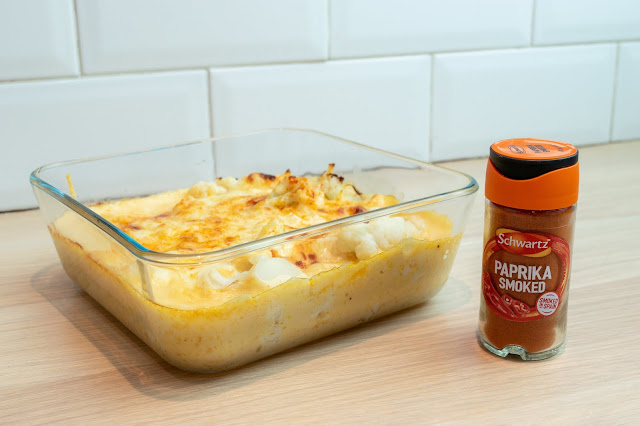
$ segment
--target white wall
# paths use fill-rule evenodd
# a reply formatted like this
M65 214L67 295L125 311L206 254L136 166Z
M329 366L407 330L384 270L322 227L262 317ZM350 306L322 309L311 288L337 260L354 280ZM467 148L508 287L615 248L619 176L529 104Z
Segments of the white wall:
M313 128L427 161L486 155L490 143L503 138L528 136L565 140L579 145L640 138L640 0L227 0L0 0L0 211L35 206L28 182L28 173L43 163L136 149L266 127L291 126Z

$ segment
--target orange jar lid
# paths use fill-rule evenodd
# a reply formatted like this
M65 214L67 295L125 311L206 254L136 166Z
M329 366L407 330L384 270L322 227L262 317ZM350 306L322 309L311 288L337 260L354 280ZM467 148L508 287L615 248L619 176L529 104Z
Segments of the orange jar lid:
M487 168L485 192L486 198L494 203L508 207L530 210L551 210L569 207L577 202L578 198L579 175L578 150L572 145L568 143L538 139L524 138L503 140L495 143L491 147Z

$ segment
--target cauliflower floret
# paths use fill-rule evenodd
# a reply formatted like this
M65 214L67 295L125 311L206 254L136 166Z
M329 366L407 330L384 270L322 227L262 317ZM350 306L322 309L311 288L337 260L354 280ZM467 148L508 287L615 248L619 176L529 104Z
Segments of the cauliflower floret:
M344 178L333 173L335 166L332 162L319 179L320 184L320 188L324 194L326 199L331 200L337 200L342 199L350 201L359 202L363 200L363 194L358 191L352 183L344 183Z
M296 266L292 264L284 258L261 256L254 265L249 272L250 276L259 283L265 286L274 287L294 277L306 278L306 275Z
M342 183L338 177L334 175L329 175L323 174L321 179L322 185L322 189L325 195L328 200L335 200L339 198L342 192L343 188Z
M273 218L266 223L260 230L257 236L257 239L280 234L285 232L286 230L284 223L278 218Z
M216 266L204 269L198 273L198 283L206 287L211 287L218 290L224 289L236 281L243 278L247 272L239 273L230 265L216 265Z
M188 191L188 195L189 195L195 198L201 198L213 195L227 192L227 188L219 185L215 182L203 182L201 181L192 186Z
M391 217L389 218L380 218L367 223L362 223L350 226L340 231L338 235L338 250L342 253L354 253L358 259L362 260L370 257L396 245L404 238L416 235L418 231L414 225L400 217Z
M247 271L238 273L231 265L218 265L205 269L198 274L199 284L221 290L235 283L239 286L245 286L274 287L294 277L306 278L307 276L300 269L283 258L274 258L270 257L266 254L261 254L253 257L249 261L253 266Z
M272 192L268 198L268 204L280 209L297 206L311 206L322 207L325 198L320 197L316 197L316 193L310 181L306 178L291 176L287 176Z
M238 185L238 181L236 178L230 177L226 177L222 178L219 178L215 180L218 185L227 189L231 189Z

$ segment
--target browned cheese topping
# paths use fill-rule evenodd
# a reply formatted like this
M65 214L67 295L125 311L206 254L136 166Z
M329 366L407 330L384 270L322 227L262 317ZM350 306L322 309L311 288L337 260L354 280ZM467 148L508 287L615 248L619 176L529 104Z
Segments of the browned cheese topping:
M96 212L117 226L142 245L154 251L172 253L203 253L306 227L397 203L396 197L377 194L363 194L352 185L333 173L334 166L332 163L320 177L293 176L289 171L277 176L254 173L239 179L231 178L219 178L213 182L199 182L190 188L144 197L123 200L92 206Z

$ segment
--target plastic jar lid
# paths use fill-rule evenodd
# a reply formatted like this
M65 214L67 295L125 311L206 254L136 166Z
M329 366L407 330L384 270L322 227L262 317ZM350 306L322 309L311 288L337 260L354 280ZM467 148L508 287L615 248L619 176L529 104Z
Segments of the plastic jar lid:
M486 177L485 196L492 202L508 207L531 210L551 210L569 207L578 201L579 174L578 151L573 145L561 142L537 139L524 138L522 139L510 139L497 142L491 146Z

